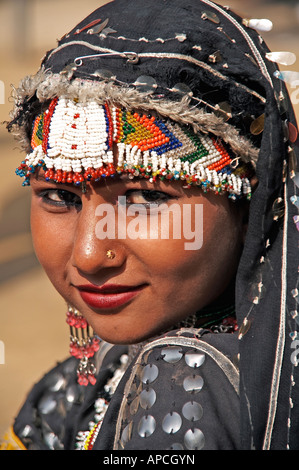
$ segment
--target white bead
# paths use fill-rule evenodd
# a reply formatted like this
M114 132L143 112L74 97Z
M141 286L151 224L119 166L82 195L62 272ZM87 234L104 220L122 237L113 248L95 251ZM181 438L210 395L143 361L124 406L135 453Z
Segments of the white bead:
M251 28L258 30L258 31L267 32L271 31L273 27L273 23L268 19L251 19L249 20L248 21L248 26Z

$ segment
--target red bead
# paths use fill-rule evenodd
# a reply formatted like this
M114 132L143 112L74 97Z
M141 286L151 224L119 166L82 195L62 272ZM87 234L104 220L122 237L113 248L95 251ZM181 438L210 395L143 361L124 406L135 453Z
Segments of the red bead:
M88 381L88 380L84 375L80 374L78 376L78 382L80 385L87 386L89 382Z
M95 385L96 381L96 379L94 375L93 374L89 374L88 376L88 380L91 385Z

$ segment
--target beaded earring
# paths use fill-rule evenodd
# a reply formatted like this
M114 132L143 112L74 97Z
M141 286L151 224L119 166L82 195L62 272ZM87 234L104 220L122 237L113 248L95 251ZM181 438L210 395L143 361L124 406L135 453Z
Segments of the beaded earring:
M77 380L80 385L87 386L89 383L93 385L96 383L96 379L95 375L96 369L92 361L95 352L99 350L100 345L100 341L98 337L90 334L90 327L86 320L75 308L68 306L67 317L66 321L70 328L70 354L79 360L77 372Z

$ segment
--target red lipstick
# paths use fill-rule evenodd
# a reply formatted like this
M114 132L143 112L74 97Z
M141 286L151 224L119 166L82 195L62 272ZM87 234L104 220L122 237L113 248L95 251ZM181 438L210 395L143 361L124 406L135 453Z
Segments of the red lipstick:
M126 304L132 299L137 296L140 291L145 287L145 285L133 286L128 286L109 284L101 286L85 285L76 286L83 301L89 306L93 308L100 309L111 309L119 307Z

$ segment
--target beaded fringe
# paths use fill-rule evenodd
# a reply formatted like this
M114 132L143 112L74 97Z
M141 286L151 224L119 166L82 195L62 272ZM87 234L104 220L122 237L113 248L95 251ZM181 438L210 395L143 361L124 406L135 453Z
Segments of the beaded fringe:
M128 174L130 178L143 177L154 183L157 178L164 180L183 180L187 186L198 185L205 191L212 190L218 193L227 192L233 197L250 196L251 189L247 175L248 169L242 164L237 168L232 168L232 160L220 139L200 132L195 134L189 129L169 120L162 120L153 116L125 110L106 104L100 105L91 100L83 104L75 100L55 97L51 102L48 109L34 120L31 141L31 152L17 170L18 175L25 176L25 185L29 183L29 177L39 166L45 169L45 178L56 182L80 184L85 181L97 181L103 177ZM115 144L118 148L117 157L114 156Z

